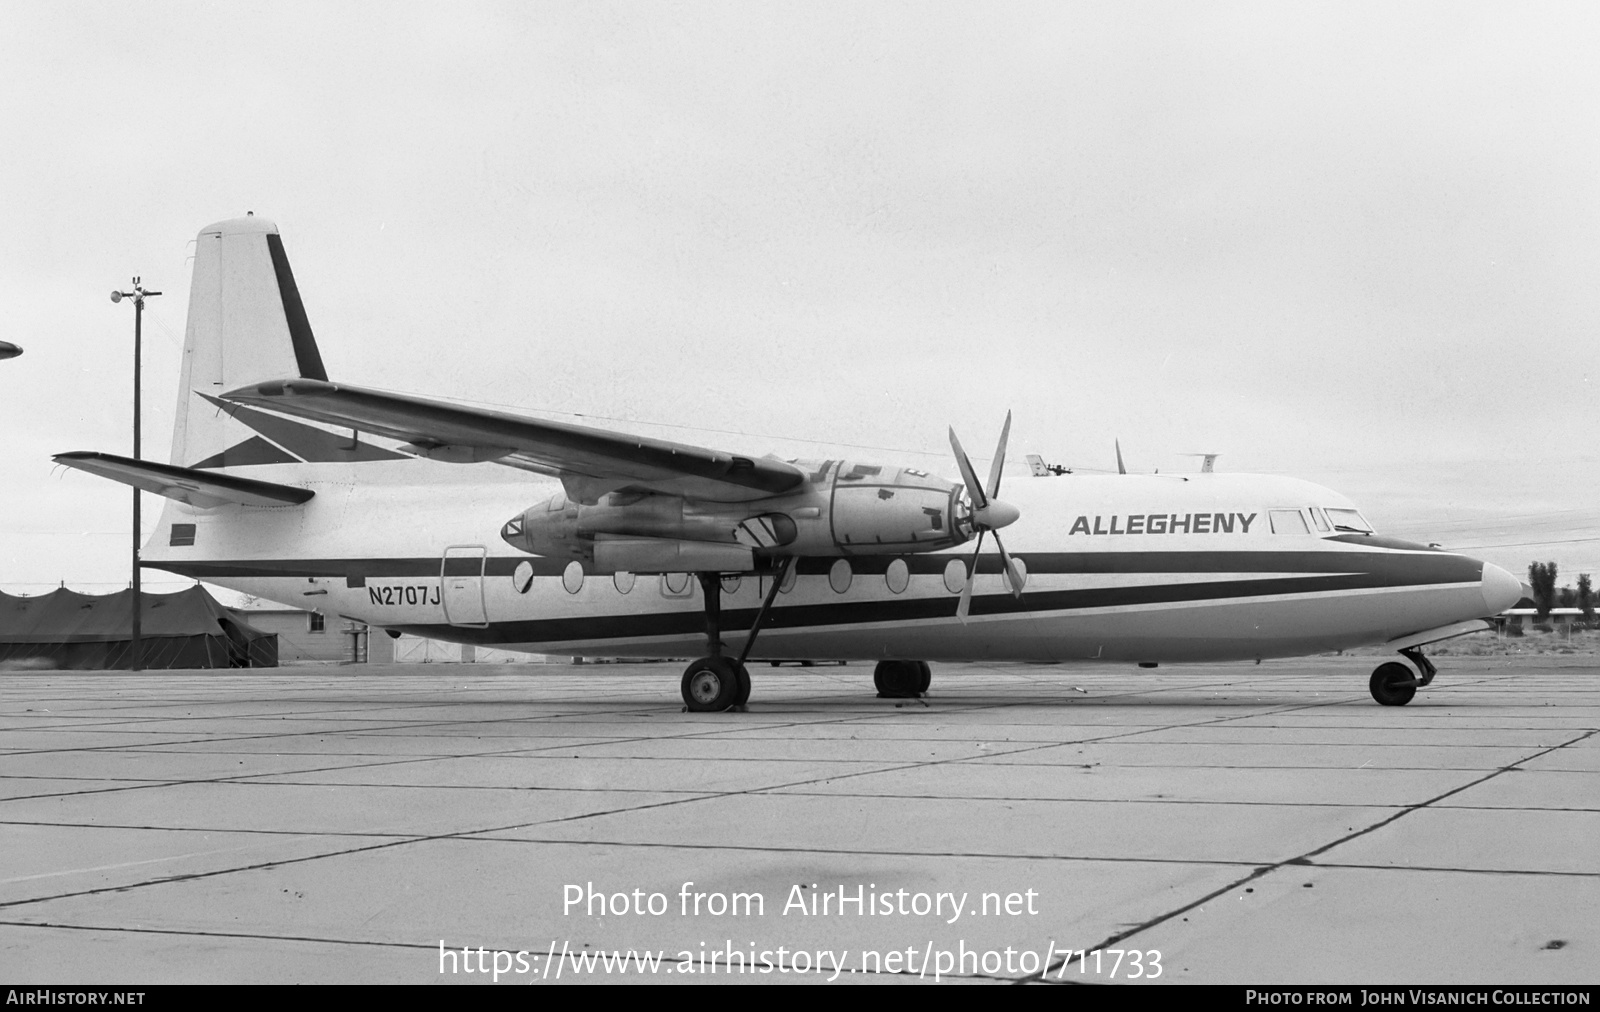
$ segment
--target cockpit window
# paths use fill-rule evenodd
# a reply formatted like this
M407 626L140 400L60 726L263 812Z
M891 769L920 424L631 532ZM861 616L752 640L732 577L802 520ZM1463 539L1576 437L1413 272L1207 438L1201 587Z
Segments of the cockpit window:
M1314 525L1320 533L1329 531L1329 525L1321 509L1313 507L1308 510L1310 514Z
M1269 517L1272 530L1274 534L1309 534L1310 532L1302 513L1297 509L1278 509L1269 511Z
M1358 510L1350 509L1328 508L1327 512L1336 532L1371 534L1374 530Z

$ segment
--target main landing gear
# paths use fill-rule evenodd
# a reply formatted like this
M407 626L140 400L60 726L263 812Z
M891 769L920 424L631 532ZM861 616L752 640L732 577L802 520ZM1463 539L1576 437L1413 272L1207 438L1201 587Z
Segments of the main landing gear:
M1399 652L1416 666L1416 672L1406 665L1398 662L1388 662L1375 669L1369 681L1369 689L1375 701L1384 706L1403 706L1414 698L1417 688L1429 685L1438 671L1418 647L1411 647Z
M721 573L697 573L705 604L706 631L709 656L696 659L685 670L681 683L681 693L687 710L693 712L718 712L745 708L751 692L751 678L745 664L762 623L795 561L791 557L777 573L740 653L736 660L725 657L721 640Z
M874 672L874 682L879 698L920 698L928 689L931 683L931 670L926 661L886 660L878 663Z

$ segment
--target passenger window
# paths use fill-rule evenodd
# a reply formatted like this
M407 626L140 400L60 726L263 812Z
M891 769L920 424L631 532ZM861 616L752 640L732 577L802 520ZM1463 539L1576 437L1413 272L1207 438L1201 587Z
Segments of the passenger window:
M1276 534L1295 534L1308 535L1310 531L1301 512L1297 509L1285 510L1269 510L1269 516L1272 532Z
M1329 524L1325 518L1321 509L1312 507L1308 511L1311 516L1313 522L1318 531L1322 532L1326 532L1330 530Z

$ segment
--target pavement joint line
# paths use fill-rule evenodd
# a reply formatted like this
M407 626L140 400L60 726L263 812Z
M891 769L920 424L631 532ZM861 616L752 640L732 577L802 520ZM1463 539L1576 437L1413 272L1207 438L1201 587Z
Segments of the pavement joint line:
M545 819L487 829L471 830L422 835L406 834L400 839L389 839L382 843L278 860L259 862L237 867L159 877L140 882L89 889L25 899L0 901L0 909L91 895L131 891L151 886L203 879L229 874L259 870L421 843L462 838L485 832L506 832L543 824ZM667 802L648 804L599 812L593 815L618 814L685 802L676 799ZM315 833L301 833L309 837L328 835ZM189 832L189 830L168 830L177 832ZM558 822L568 819L548 820Z
M78 823L55 820L35 819L0 820L0 826L39 827L81 830L102 829L107 830L153 832L180 834L223 834L277 836L296 838L324 837L365 839L372 838L404 842L415 837L415 833L344 830L311 830L208 826L170 826L130 823Z
M392 720L373 727L343 728L325 728L268 734L235 735L164 742L158 743L165 746L189 744L216 744L239 741L257 741L308 737L313 735L350 734L387 730L408 731L413 732L427 728L450 727L468 724L498 724L517 723L546 724L556 716L540 717L532 715L503 716L473 721L451 720L434 720L396 725ZM127 747L121 744L103 746L14 751L12 755L79 753L116 750ZM637 735L620 741L637 740ZM657 712L657 708L652 708L643 712ZM52 729L29 728L34 731ZM691 735L697 732L685 732Z
M500 837L484 834L462 837L462 842L527 844L544 846L605 847L674 850L735 851L762 854L820 854L883 858L929 858L998 861L1043 862L1067 862L1215 867L1259 867L1262 861L1239 859L1146 857L1086 854L1023 854L985 851L876 849L719 843L709 844L611 839L572 839L557 837Z
M69 924L50 922L0 920L0 926L35 929L169 936L338 945L407 950L437 951L437 943L425 943L235 932ZM921 977L925 975L910 971L869 971L864 968L850 971L851 976L868 975L875 977ZM945 974L946 979L1003 981L1008 979L981 973L974 974ZM780 972L801 972L797 964L773 961L772 966ZM701 964L728 968L725 973L732 975L731 960L703 960ZM557 950L542 950L538 954L546 960L557 958ZM679 961L663 957L662 963ZM531 956L534 950L526 950Z
M1428 800L1406 808L1365 828L1354 831L1295 858L1260 867L1248 875L1189 903L1108 937L1087 951L1101 950L1142 932L1282 868L1292 866L1318 866L1312 859L1336 847L1390 825L1409 814L1431 806L1442 800L1484 783L1543 755L1586 741L1596 734L1597 730L1590 730L1566 742L1541 749L1509 765L1500 767ZM1042 968L1038 974L1023 978L1018 983L1043 978L1053 969L1063 970L1076 960L1070 954L1066 960Z
M293 771L297 774L371 768L445 759L469 760L495 757L512 758L524 756L528 753L600 745L610 746L660 740L659 736L637 736L586 742L581 745L565 742L541 746L494 750L483 752L410 756L397 759L390 757L382 762L348 764ZM233 774L210 778L179 779L145 782L93 790L48 793L0 799L0 805L11 801L30 800L51 797L66 797L186 785L235 782L248 783L259 777L276 774ZM99 752L103 749L82 749L41 750L19 753L23 755L56 754L67 752ZM258 740L258 736L242 736L226 740ZM300 737L304 734L262 736L270 738ZM147 754L170 755L174 753L151 749ZM237 755L242 753L223 752L215 754ZM276 755L284 753L258 753Z
M242 932L72 924L44 921L0 920L0 926L74 931L141 934L210 938L223 938L262 941L289 942L411 949L434 950L436 945L419 943L310 936L280 935Z
M1512 875L1538 877L1580 878L1600 879L1600 871L1573 871L1553 869L1484 868L1420 865L1407 865L1318 862L1313 867L1324 869L1357 870L1392 872L1411 872L1415 871L1435 873L1481 875Z

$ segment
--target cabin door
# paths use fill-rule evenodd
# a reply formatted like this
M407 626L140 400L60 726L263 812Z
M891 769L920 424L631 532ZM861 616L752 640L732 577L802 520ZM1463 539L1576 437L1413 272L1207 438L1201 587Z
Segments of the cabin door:
M485 605L484 577L487 555L486 547L479 545L447 547L444 551L441 566L441 600L446 619L451 625L483 628L488 625Z

